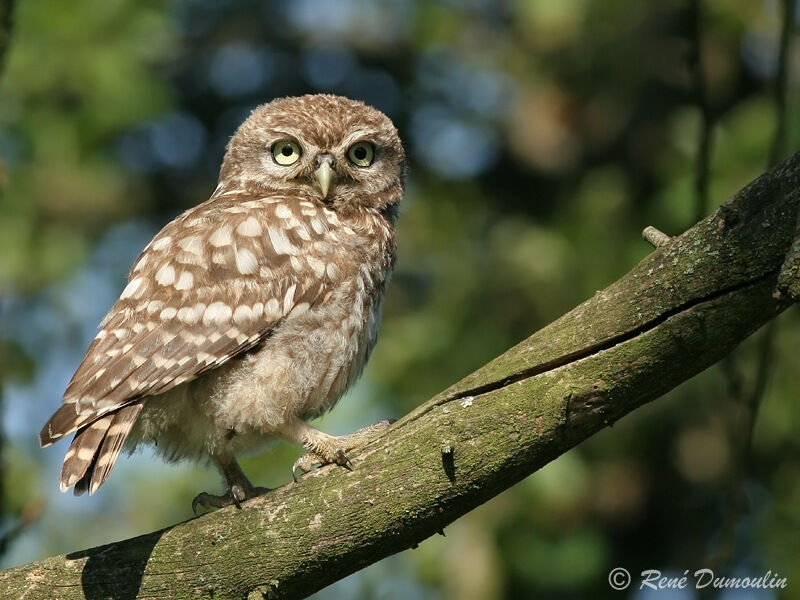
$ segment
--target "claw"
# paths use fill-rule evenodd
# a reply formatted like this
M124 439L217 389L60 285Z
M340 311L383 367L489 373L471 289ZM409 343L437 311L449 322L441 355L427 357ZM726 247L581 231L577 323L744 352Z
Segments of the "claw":
M316 467L321 466L326 462L323 458L313 453L307 453L298 458L292 466L292 473L293 479L296 484L299 480L299 477L307 473Z
M343 449L339 448L334 451L333 456L327 459L319 454L312 452L306 453L296 460L292 467L292 474L294 482L298 482L300 477L305 474L318 467L330 464L336 464L352 471L354 467L347 454Z
M213 508L223 508L234 504L239 509L241 509L241 503L247 500L266 493L270 489L262 487L253 487L248 490L236 484L234 484L227 494L219 495L214 495L202 492L195 497L192 502L192 509L195 516L198 516L198 507L202 507L206 509Z
M241 502L247 498L245 491L238 485L234 484L230 489L229 494L233 502L238 509L241 509Z
M345 451L341 449L337 449L336 454L337 459L336 462L337 464L346 468L351 471L353 470L353 466L350 460Z

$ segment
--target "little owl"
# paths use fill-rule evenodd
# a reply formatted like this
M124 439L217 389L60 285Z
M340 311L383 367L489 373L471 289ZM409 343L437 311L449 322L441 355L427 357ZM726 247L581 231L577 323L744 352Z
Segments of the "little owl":
M275 437L302 445L309 451L294 464L293 476L320 464L350 465L346 453L388 422L339 438L321 432L305 422L327 412L359 376L376 341L382 300L395 257L395 223L404 185L404 153L395 127L384 114L362 103L329 94L278 99L256 108L231 139L220 170L219 183L209 200L181 214L161 230L136 259L122 294L100 325L100 330L64 393L63 403L43 428L39 439L44 447L76 431L64 461L59 487L93 494L109 474L122 449L150 442L166 460L210 458L228 483L225 495L198 494L192 506L219 507L240 502L265 491L250 483L234 457Z

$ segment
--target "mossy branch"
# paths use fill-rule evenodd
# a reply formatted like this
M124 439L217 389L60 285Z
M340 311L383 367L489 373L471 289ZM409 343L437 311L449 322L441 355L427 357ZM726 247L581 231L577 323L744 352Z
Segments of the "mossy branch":
M721 359L745 338L790 305L792 297L778 288L783 267L782 290L795 272L783 263L793 264L800 189L800 153L759 178L705 220L678 237L660 237L657 249L620 280L409 414L352 457L356 470L327 467L252 501L126 541L48 559L0 572L0 596L25 599L244 598L300 598L388 555L410 548L639 406L654 399Z

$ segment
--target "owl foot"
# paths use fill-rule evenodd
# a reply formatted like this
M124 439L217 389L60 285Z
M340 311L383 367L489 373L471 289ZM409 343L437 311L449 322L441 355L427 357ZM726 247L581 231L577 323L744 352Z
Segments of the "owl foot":
M390 425L395 420L384 420L345 436L336 437L325 434L306 425L311 432L307 432L307 436L303 443L310 451L302 456L292 465L292 476L296 483L301 476L315 468L329 464L337 464L351 470L353 466L348 456L347 452L365 444Z
M198 515L198 506L207 509L218 509L233 505L240 509L242 502L257 496L265 494L270 489L262 487L250 486L246 489L239 485L232 485L228 493L220 495L214 495L202 492L195 497L192 502L192 509L195 515Z
M254 486L248 479L235 459L231 456L211 456L212 461L216 464L228 485L228 493L220 495L214 495L202 492L195 497L192 502L192 510L196 516L199 505L207 509L213 508L217 509L232 505L241 508L241 503L247 500L268 492L268 488Z
M295 482L298 482L301 476L317 467L323 466L329 464L338 464L349 470L353 470L353 466L348 457L345 450L341 448L337 448L334 452L333 458L329 459L316 452L308 452L296 460L292 467L292 475Z

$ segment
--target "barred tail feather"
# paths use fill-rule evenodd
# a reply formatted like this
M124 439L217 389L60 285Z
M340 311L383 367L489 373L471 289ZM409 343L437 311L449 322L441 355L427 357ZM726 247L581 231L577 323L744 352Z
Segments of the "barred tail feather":
M80 427L86 423L86 421L96 416L89 413L80 416L77 411L77 404L73 403L65 403L57 410L44 426L40 433L40 443L42 447L46 447L54 443Z
M61 472L60 489L65 491L82 479L93 462L98 449L104 438L113 420L113 415L106 415L96 420L77 432L66 454Z
M101 417L78 431L65 457L61 475L60 490L65 491L70 487L75 486L74 493L79 496L85 492L93 494L108 476L119 455L125 440L129 434L142 408L142 402L137 402Z
M93 494L106 479L118 458L124 444L143 406L143 403L135 403L124 407L116 412L100 449L97 454L97 458L91 469L91 480L88 490L89 494Z

